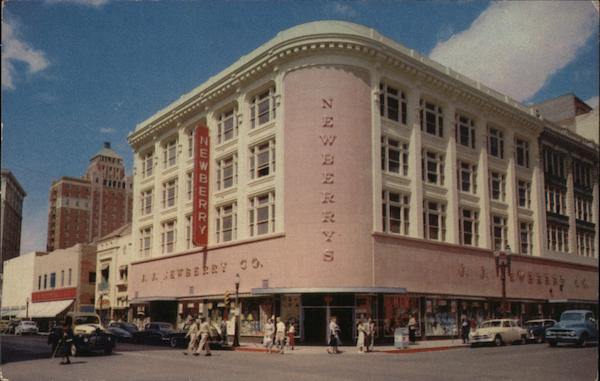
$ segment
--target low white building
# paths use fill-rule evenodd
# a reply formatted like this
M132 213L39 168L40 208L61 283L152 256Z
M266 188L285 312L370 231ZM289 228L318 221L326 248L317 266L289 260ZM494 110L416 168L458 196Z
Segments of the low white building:
M131 224L128 224L97 240L97 268L98 280L96 290L96 309L103 320L130 320L131 316L128 316L129 311L128 286L128 279L129 265L132 259Z
M2 292L3 296L1 312L0 313L3 319L19 317L24 318L29 317L29 304L31 304L31 296L33 289L33 280L35 268L35 257L47 254L43 252L31 252L11 259L4 262L4 281L2 287Z

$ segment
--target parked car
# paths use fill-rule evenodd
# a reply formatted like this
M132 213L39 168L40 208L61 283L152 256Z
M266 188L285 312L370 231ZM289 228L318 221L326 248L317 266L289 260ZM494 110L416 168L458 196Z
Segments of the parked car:
M126 330L112 325L107 328L106 327L106 331L113 335L117 341L124 342L129 342L133 341L133 337L132 333L131 333Z
M220 328L213 322L209 327L210 330L209 345L211 349L220 349L223 344L223 339ZM189 343L190 338L185 336L189 329L189 325L185 325L176 335L173 335L169 343L171 347L187 347Z
M524 328L528 331L527 337L528 341L532 342L541 343L545 342L545 333L546 329L555 325L556 321L552 319L535 319L524 322Z
M128 332L133 335L134 333L139 331L136 325L132 324L134 323L124 322L119 321L117 322L112 322L109 324L109 328L114 327L122 329Z
M71 318L74 326L73 331L74 335L73 342L71 346L71 355L76 356L83 352L96 351L103 351L105 355L111 354L116 344L116 338L102 327L99 316L94 313L70 312L66 316ZM48 337L48 342L52 347L53 354L63 335L63 331L62 327L55 327L50 333Z
M0 320L0 333L6 334L10 333L11 327L10 320Z
M550 346L554 347L559 343L566 343L577 344L583 347L589 342L598 340L598 329L596 320L594 318L592 311L586 310L567 310L562 313L559 322L552 327L546 330L546 340Z
M487 343L499 346L509 343L517 343L525 344L527 341L527 331L518 325L518 321L511 319L495 319L491 320L485 321L478 327L469 333L469 338L472 348L479 344L483 344Z
M15 330L15 334L17 335L30 334L34 334L32 335L38 334L39 330L39 329L36 322L27 320L23 320L16 326Z
M155 344L170 343L172 336L176 335L179 333L174 329L172 324L167 322L153 322L147 323L144 327L144 329L134 333L134 342L142 344Z

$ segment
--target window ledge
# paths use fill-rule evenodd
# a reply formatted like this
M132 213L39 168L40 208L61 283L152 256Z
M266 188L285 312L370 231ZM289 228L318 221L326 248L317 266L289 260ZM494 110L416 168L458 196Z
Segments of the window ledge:
M177 164L174 165L167 168L163 169L162 174L163 176L167 176L171 174L172 173L176 173L177 169Z
M238 190L237 185L228 188L224 190L219 190L221 191L214 192L214 198L216 199L222 199L226 198L231 195L236 194ZM218 201L220 202L222 200Z
M177 205L170 207L166 209L161 210L160 214L163 216L169 214L170 214L177 211Z
M275 127L276 123L276 119L274 119L262 125L260 125L252 129L248 132L248 136L252 137L253 136L260 134L264 131L272 128Z
M236 146L238 142L238 136L235 137L229 140L219 143L215 144L215 150L222 151L224 151L231 147Z
M271 174L255 179L249 181L248 184L249 187L253 187L267 183L274 181L275 177L275 172Z

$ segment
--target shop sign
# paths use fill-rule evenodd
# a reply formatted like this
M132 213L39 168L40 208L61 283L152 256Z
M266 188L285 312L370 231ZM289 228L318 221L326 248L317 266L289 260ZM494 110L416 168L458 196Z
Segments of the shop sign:
M319 137L324 149L321 154L322 176L322 180L323 188L320 194L321 203L323 208L321 212L321 232L323 241L325 245L322 254L323 261L331 263L334 259L334 250L327 245L332 242L335 232L335 204L333 186L335 179L334 155L331 151L334 145L336 139L334 118L333 114L334 102L333 98L322 98L321 103L323 112L320 127L324 129Z
M194 143L195 145L193 187L193 220L192 224L193 236L193 243L197 246L206 246L208 242L208 213L209 175L209 128L201 124L197 126L195 130Z

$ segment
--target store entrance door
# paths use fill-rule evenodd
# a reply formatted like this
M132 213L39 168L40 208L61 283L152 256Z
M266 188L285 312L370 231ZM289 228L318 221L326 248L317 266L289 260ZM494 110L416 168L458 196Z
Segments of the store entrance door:
M343 346L353 345L353 334L354 330L353 309L352 307L330 307L330 316L333 317L333 316L337 317L337 323L340 328L340 337Z
M327 323L326 308L320 307L305 307L303 310L303 332L304 336L303 340L303 344L322 345L326 339L326 325Z

